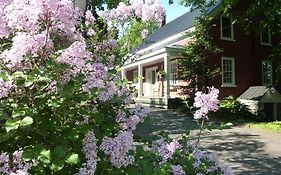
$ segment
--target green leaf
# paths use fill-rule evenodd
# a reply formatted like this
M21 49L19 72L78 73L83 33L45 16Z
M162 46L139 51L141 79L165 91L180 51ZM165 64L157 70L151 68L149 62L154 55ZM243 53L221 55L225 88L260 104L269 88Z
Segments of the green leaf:
M15 72L11 75L15 78L22 77L26 77L23 72L17 71L18 72Z
M38 154L35 150L33 146L31 146L26 148L25 148L23 152L22 159L25 161L29 161L33 159L37 158Z
M52 162L51 169L55 171L57 171L61 170L64 166L64 161L62 160L57 160L59 159L55 160Z
M32 118L28 116L26 117L21 121L21 125L23 126L27 126L33 124L33 118Z
M18 129L20 123L21 122L15 119L8 119L5 124L5 128L7 132L8 132L12 130Z
M0 74L0 78L4 79L5 81L8 80L9 77L8 77L6 73L2 72Z
M11 138L10 134L4 133L0 133L0 143L5 142L10 138Z
M13 118L20 117L24 116L26 113L24 110L20 109L16 109L12 112L12 116Z
M52 161L50 161L51 158L50 154L50 150L43 149L40 153L39 159L43 162L43 163L48 164Z
M24 84L25 87L28 87L32 85L36 80L36 78L35 77L31 77L31 76L27 78Z
M70 164L77 164L79 161L79 155L74 153L75 154L71 154L67 159L66 162Z

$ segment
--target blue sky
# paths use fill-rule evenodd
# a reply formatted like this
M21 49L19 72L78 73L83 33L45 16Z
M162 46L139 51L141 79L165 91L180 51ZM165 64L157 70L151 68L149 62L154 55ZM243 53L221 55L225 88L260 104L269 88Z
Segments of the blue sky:
M166 19L166 21L167 23L171 21L185 13L189 11L189 8L182 6L178 4L177 0L174 0L174 3L171 5L168 4L168 1L170 0L161 0L165 7L167 16Z

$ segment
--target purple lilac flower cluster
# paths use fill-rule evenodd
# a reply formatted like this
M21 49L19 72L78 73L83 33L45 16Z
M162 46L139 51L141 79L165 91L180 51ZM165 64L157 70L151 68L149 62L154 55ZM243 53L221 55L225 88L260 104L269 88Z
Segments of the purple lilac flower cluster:
M169 143L166 142L165 139L161 138L163 139L157 140L158 141L154 142L153 149L155 151L162 157L162 160L160 164L162 164L166 162L171 159L175 152L182 147L181 144L177 141L173 141Z
M48 21L52 20L52 23L48 25L50 25L50 32L54 33L58 33L72 38L75 34L76 27L80 21L80 17L82 14L79 9L74 9L74 6L72 2L68 0L46 0L42 1L34 0L13 0L5 9L5 16L7 20L8 27L13 31L18 30L22 30L29 31L33 33L37 32L40 27L43 21Z
M86 160L87 159L86 163L83 164L83 168L80 169L78 174L76 175L93 175L95 174L98 158L97 154L98 150L98 148L96 144L96 139L95 135L93 131L89 131L86 135L84 139L83 140L83 151L85 155Z
M128 154L129 150L133 150L134 149L133 140L133 136L132 132L127 132L129 131L125 132L122 132L120 133L114 138L105 137L103 140L102 145L101 143L100 148L105 154L110 156L110 158L109 159L113 166L118 167L116 168L126 167L134 162L134 157Z
M10 88L11 90L14 86L12 82L5 82L1 77L0 79L0 98L7 97L10 90Z
M161 0L147 0L143 1L137 0L130 0L128 5L121 1L117 7L117 8L110 10L102 12L101 14L105 19L109 21L118 19L119 20L123 20L128 18L132 16L132 14L145 21L153 21L161 23L162 22L164 18L165 12L164 8L160 1Z
M173 175L186 175L185 171L183 169L180 165L173 165L171 166Z
M31 163L27 163L22 160L22 155L23 151L22 150L18 150L14 152L12 156L12 159L10 159L9 154L5 152L2 152L0 155L0 174L9 175L27 175L29 174L28 171L29 170L33 167L32 166L36 165L36 162L34 161Z
M71 66L75 69L81 70L81 71L85 68L86 64L86 60L90 58L91 54L91 53L87 51L86 46L86 45L84 42L76 41L71 46L64 50L59 52L63 52L61 54L57 59L58 62L61 63L67 64Z
M194 103L194 107L199 108L194 114L194 119L197 119L208 118L207 113L208 115L209 111L214 111L214 112L218 110L218 105L219 101L218 98L219 90L213 87L209 88L208 89L209 92L207 94L200 91L196 92L195 95Z
M11 68L16 67L21 68L23 67L22 62L23 60L24 62L24 56L26 56L32 54L34 58L35 57L39 55L42 50L43 45L45 44L46 48L48 49L52 48L53 44L49 37L46 41L45 36L46 38L46 34L41 33L39 34L33 34L22 32L17 32L12 41L13 41L13 46L8 50L3 51L0 56L1 60L2 58L4 62L5 63L7 68Z
M132 131L136 129L136 127L139 123L143 123L145 118L148 114L149 113L149 109L148 108L144 108L141 104L136 104L135 108L131 112L131 116L127 119L128 118L124 118L122 119L123 123L123 129L128 131ZM117 117L120 121L120 117L118 114Z
M4 10L6 6L10 3L10 0L3 1L3 0L0 3L0 27L1 25L0 32L0 39L8 35L9 34L9 30L7 20L5 15L5 11Z

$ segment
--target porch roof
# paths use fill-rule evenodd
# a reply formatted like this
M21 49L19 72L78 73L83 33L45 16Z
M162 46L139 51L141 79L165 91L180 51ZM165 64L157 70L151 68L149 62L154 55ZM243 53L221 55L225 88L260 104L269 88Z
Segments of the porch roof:
M133 60L131 59L135 59L132 56L130 61L127 61L122 67L123 69L127 69L137 67L139 64L146 65L152 64L160 61L164 61L162 60L167 56L174 58L180 58L182 53L184 52L184 48L180 46L174 45L172 46L163 48L159 50L154 51L142 56L138 57L138 59Z

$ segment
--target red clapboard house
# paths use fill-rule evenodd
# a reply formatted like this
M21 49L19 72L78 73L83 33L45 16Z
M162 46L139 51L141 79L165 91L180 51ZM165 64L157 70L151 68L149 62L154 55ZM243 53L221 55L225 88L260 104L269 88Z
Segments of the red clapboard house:
M222 14L223 9L222 4L219 2L208 9L208 14L214 17L211 33L214 41L217 47L222 49L221 53L211 59L207 64L220 66L221 70L221 74L216 80L212 82L212 85L220 90L220 97L221 99L227 96L232 96L236 97L243 103L247 104L254 113L258 107L266 108L274 119L281 119L281 95L276 89L281 89L280 85L274 88L273 85L275 81L274 73L274 66L268 57L277 41L276 37L272 36L269 27L263 28L259 30L246 33L242 27L235 23L232 17L227 17ZM195 30L193 23L196 17L200 15L200 11L193 11L185 14L158 29L157 31L145 38L141 45L131 52L132 54L131 59L124 64L122 72L122 76L130 81L134 96L136 101L167 107L175 101L173 99L182 96L182 90L180 87L188 84L180 79L180 74L177 61L180 59L189 59L181 57L184 48L188 43L194 41L193 37L186 34ZM242 2L234 9L239 11L247 6L246 1Z

